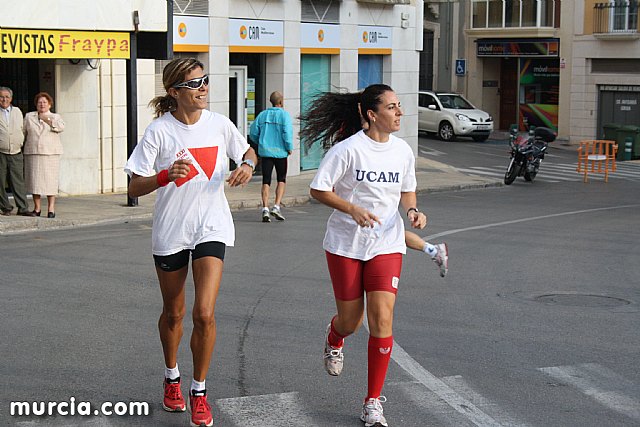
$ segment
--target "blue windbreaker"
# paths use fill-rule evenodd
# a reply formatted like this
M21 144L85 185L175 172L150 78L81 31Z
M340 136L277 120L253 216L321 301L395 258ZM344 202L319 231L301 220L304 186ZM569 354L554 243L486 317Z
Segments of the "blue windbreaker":
M250 137L253 142L258 144L258 155L262 157L281 158L286 158L289 152L293 150L293 131L292 122L289 113L282 108L278 107L272 107L262 111L251 125L250 130Z

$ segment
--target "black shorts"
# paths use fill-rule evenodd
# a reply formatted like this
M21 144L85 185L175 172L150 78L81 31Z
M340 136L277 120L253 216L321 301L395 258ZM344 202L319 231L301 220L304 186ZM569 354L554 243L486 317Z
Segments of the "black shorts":
M153 255L155 265L162 270L166 272L171 272L179 270L188 265L190 253L193 261L201 257L212 256L224 261L226 246L224 243L214 241L200 243L192 250L186 249L171 255L163 256Z
M262 184L270 185L272 177L272 172L275 165L277 178L277 182L286 182L287 168L288 165L287 158L281 158L261 157L262 167L262 178L263 176Z

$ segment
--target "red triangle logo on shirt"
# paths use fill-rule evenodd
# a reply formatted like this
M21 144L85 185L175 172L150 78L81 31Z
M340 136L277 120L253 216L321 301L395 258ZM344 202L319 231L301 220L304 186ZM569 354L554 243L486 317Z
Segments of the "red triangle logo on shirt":
M216 167L218 150L218 145L213 147L195 148L187 148L192 155L195 160L200 166L210 180Z

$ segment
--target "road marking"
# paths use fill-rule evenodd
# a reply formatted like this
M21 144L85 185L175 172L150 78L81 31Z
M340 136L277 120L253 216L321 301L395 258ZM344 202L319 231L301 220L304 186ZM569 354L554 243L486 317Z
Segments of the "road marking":
M442 380L458 392L470 400L479 407L492 413L495 419L503 425L513 427L523 427L527 425L516 419L511 415L502 410L498 405L477 392L467 383L463 377L459 375L443 377Z
M629 205L622 205L598 208L564 212L553 214L524 218L500 222L450 230L422 237L427 240L432 240L440 237L459 233L463 232L483 229L526 222L558 217L588 213L604 211L639 207L640 204L631 204Z
M392 353L392 359L405 371L428 389L434 393L460 414L464 416L475 425L483 427L487 426L501 426L498 422L481 410L474 404L458 394L454 390L441 380L424 368L416 361L394 340L394 345Z
M628 380L605 367L592 363L571 366L562 366L539 368L539 370L561 381L569 384L579 389L580 391L606 407L635 420L640 420L640 400L632 398L621 392L621 387L633 388L633 385Z
M426 149L420 148L419 151L421 154L431 156L440 156L445 155L446 157L446 153L444 152L433 149Z
M545 167L545 170L540 170L535 179L539 180L541 178L551 178L555 180L570 181L577 181L581 180L581 177L575 174L574 174L569 177L565 174L560 175L559 173L548 172ZM495 169L484 167L475 167L470 170L477 171L481 173L480 171L488 171L484 173L493 172ZM505 174L497 172L498 176L502 176Z
M474 404L458 394L450 387L423 367L414 359L394 340L393 349L391 357L405 372L428 389L434 393L456 411L465 417L475 425L480 427L501 426L498 422L478 408ZM369 333L368 319L365 313L363 324Z
M544 182L571 181L576 182L583 180L583 174L576 171L577 163L551 163L547 162L542 165L536 180ZM634 164L630 164L626 165L618 163L616 172L610 172L610 178L631 181L636 181L640 180L640 168ZM476 167L460 168L456 168L459 172L480 175L502 177L506 169L501 165L485 167L480 166ZM595 172L589 175L593 180L604 180L604 174Z
M317 425L312 418L307 415L303 404L299 398L297 392L289 392L291 393L270 394L235 398L221 399L216 400L216 405L225 416L231 420L233 424L245 427L284 426L312 426Z

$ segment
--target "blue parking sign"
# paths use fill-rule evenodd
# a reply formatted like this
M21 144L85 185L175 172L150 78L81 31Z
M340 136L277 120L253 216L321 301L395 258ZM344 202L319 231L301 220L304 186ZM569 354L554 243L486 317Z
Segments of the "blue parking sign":
M456 59L455 66L455 72L456 76L464 76L466 73L466 59Z

